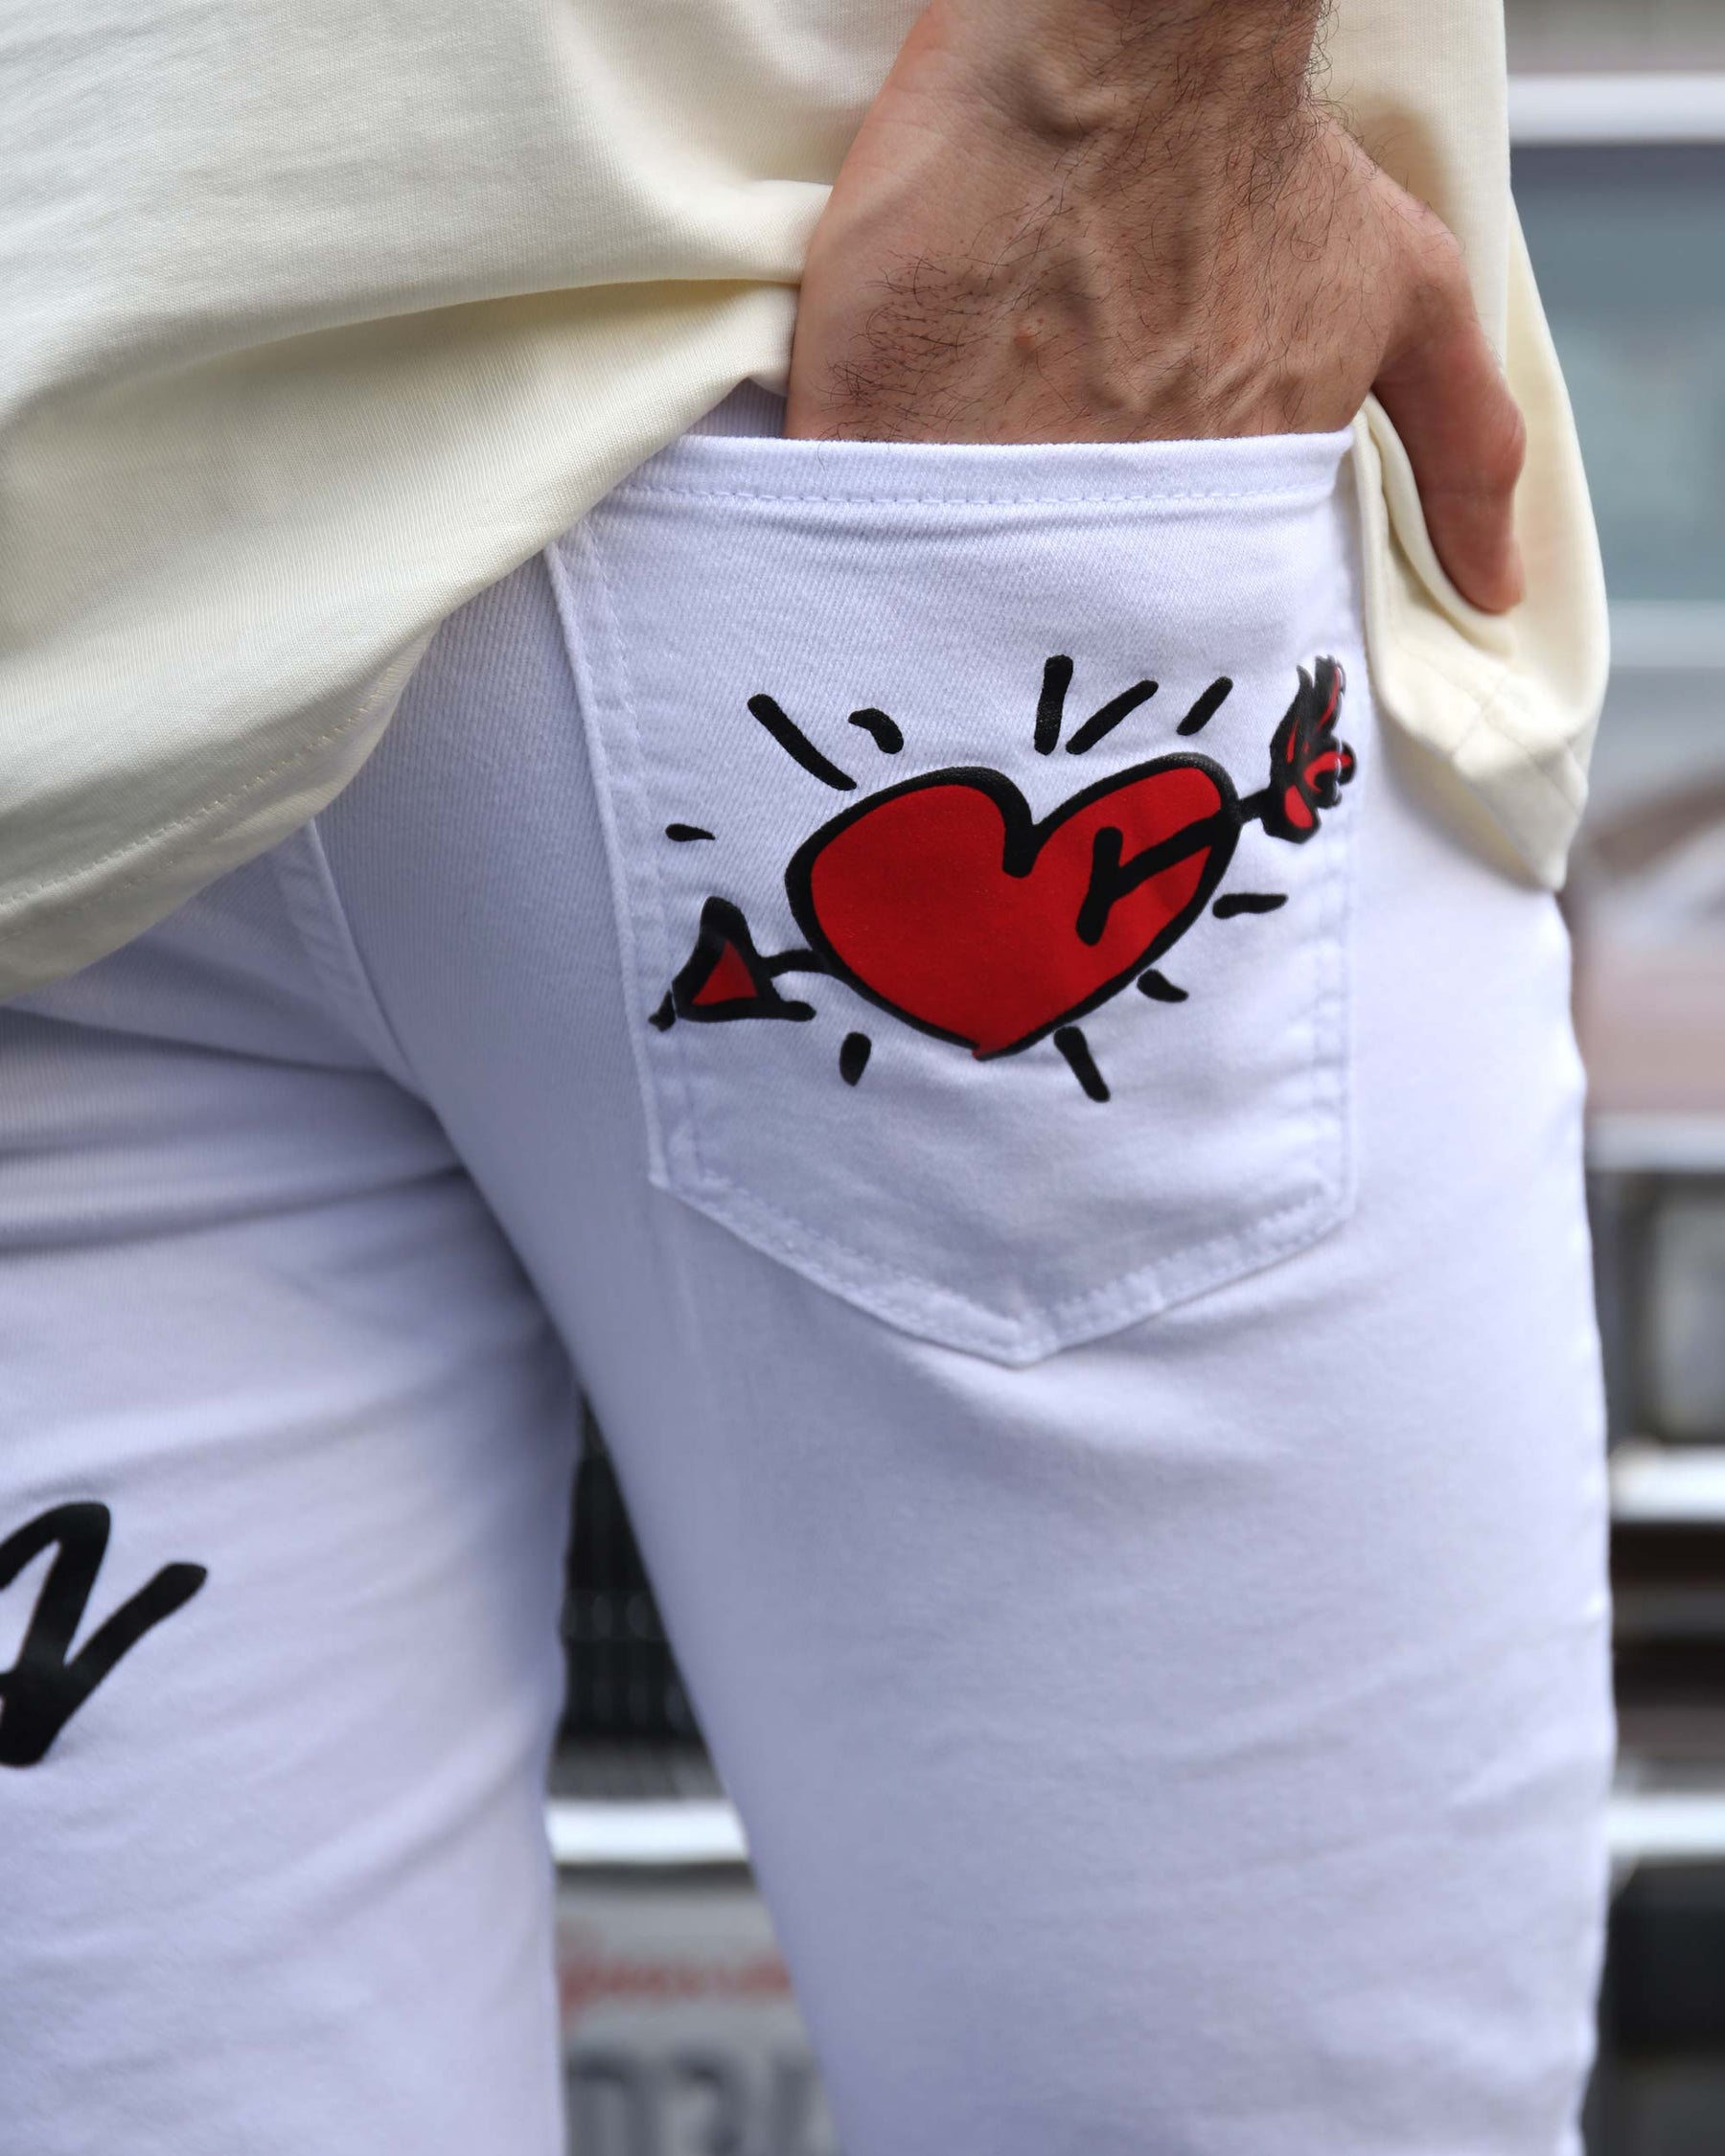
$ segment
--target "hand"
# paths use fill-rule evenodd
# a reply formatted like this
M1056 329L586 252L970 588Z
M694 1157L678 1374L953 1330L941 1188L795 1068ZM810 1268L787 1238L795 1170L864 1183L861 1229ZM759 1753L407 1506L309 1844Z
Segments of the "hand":
M1477 318L1458 244L1435 215L1391 181L1311 94L1307 80L1316 11L1309 0L934 0L914 28L848 153L812 243L799 304L786 426L791 435L954 442L1102 441L1213 437L1341 428L1374 388L1406 445L1438 557L1464 596L1491 611L1513 606L1523 587L1511 502L1523 457L1524 426Z

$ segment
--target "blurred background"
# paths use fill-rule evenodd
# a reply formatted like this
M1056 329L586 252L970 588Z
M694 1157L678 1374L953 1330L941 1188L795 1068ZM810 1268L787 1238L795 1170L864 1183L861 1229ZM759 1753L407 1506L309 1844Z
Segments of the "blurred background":
M1580 424L1612 594L1614 663L1590 810L1567 902L1576 937L1576 1015L1591 1081L1591 1187L1610 1397L1621 1762L1613 1812L1614 1897L1597 2072L1587 2113L1589 2156L1725 2156L1725 0L1507 0L1515 193ZM579 1480L565 1618L570 1690L548 1814L561 1874L559 1938L572 2146L580 2156L836 2156L836 2145L769 1923L749 1885L742 1833L708 1767L598 1433L590 1429Z

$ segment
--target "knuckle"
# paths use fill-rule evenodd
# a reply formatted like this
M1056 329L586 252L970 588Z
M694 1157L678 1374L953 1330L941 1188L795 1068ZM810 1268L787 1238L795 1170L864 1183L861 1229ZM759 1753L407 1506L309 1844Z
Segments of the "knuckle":
M1399 189L1388 190L1385 218L1389 239L1389 258L1395 270L1402 318L1416 335L1440 335L1472 310L1471 286L1460 245L1442 219L1430 207Z
M1419 204L1414 222L1411 250L1413 282L1420 312L1434 326L1472 312L1472 291L1460 244L1435 213Z

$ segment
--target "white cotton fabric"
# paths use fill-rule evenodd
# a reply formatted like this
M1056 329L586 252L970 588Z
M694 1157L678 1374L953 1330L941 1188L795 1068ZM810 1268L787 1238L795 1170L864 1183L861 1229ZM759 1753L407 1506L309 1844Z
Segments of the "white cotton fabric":
M1372 724L1355 589L1354 503L1346 434L1216 443L1065 447L928 447L695 437L673 446L610 494L550 556L602 805L656 1181L878 1316L948 1344L1019 1363L1101 1334L1295 1250L1343 1219L1352 1194L1349 1058L1351 825L1345 801L1300 844L1247 823L1217 892L1263 897L1276 911L1221 919L1208 906L1161 959L1184 1003L1147 1002L1133 984L1156 954L1144 935L1098 968L1076 935L1077 893L1040 874L998 879L1002 826L979 810L992 856L954 893L911 837L888 851L901 876L934 875L911 926L949 998L991 966L968 939L1018 934L1015 983L1052 958L1126 976L1102 1005L1074 1015L1110 1099L1088 1100L1049 1034L1019 1052L981 1058L829 976L797 969L776 985L816 1016L811 1022L650 1022L691 952L709 898L736 906L763 955L804 943L787 888L792 859L835 814L881 816L899 787L978 768L1012 786L1039 822L1077 796L1160 764L1151 787L1209 765L1243 797L1266 786L1276 725L1319 658L1340 661L1349 680L1339 732ZM760 691L793 718L837 776L812 776L749 714ZM1060 739L1034 745L1045 663L1057 654L1073 667ZM1085 717L1147 678L1158 692L1087 747ZM1233 685L1201 732L1182 738L1178 722L1220 676ZM848 1089L838 1072L841 1040L855 1028L871 1047L864 1079ZM886 754L848 716L861 708L888 717L904 745ZM694 827L711 837L677 844L666 830Z
M483 11L439 0L403 11L328 0L60 0L50 10L12 0L0 10L0 285L8 298L0 395L0 993L54 976L118 946L209 879L282 837L350 780L379 738L425 639L450 608L535 552L742 378L784 379L800 263L843 151L917 11L917 0L496 0ZM1328 35L1324 79L1374 155L1450 222L1531 430L1520 506L1530 598L1507 624L1476 614L1442 577L1383 415L1361 420L1368 635L1386 714L1455 765L1540 879L1560 880L1604 674L1604 620L1597 554L1570 416L1508 202L1501 0L1343 0Z
M1565 933L1553 902L1456 844L1365 693L1349 711L1360 775L1300 860L1346 835L1351 890L1353 1210L1327 1236L1147 1318L1020 1366L917 1337L660 1187L640 1066L642 993L613 900L608 814L554 562L536 562L461 612L437 637L378 754L330 811L113 957L0 1011L0 1531L76 1497L110 1505L115 1528L91 1619L170 1559L207 1565L206 1587L118 1665L36 1768L0 1771L0 2033L7 2139L34 2156L553 2156L559 2146L547 1865L536 1806L556 1699L554 1613L578 1374L610 1437L700 1715L745 1823L850 2155L1575 2156L1601 1935L1611 1729L1602 1438ZM684 562L627 611L630 666L648 670L705 604ZM1280 1110L1218 1066L1206 1160L1247 1159ZM702 1081L781 1124L813 1183L826 1172L803 1124L742 1066ZM877 1187L938 1174L935 1137L908 1119L878 1136ZM1229 996L1275 1009L1251 936L1282 917L1242 923ZM1154 1099L1125 1084L1091 1112L1158 1143ZM836 1129L890 1066L884 1020L869 1072L829 1091ZM34 1573L0 1598L0 1665L13 1653ZM691 656L683 741L721 725ZM779 662L815 664L830 622L812 612ZM1002 1088L974 1097L1007 1134L1019 1112ZM1236 627L1226 590L1187 624ZM742 1064L750 1025L707 1028Z

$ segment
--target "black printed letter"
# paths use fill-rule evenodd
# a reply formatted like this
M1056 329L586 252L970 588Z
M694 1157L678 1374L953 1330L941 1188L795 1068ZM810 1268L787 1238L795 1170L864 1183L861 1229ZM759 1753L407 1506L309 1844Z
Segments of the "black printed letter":
M0 1676L0 1765L23 1767L40 1762L68 1719L144 1636L196 1594L207 1575L205 1567L185 1563L170 1563L93 1632L75 1657L70 1651L92 1593L107 1545L111 1516L106 1504L76 1501L49 1510L0 1543L0 1592L8 1588L27 1564L52 1545L58 1548L15 1663Z

